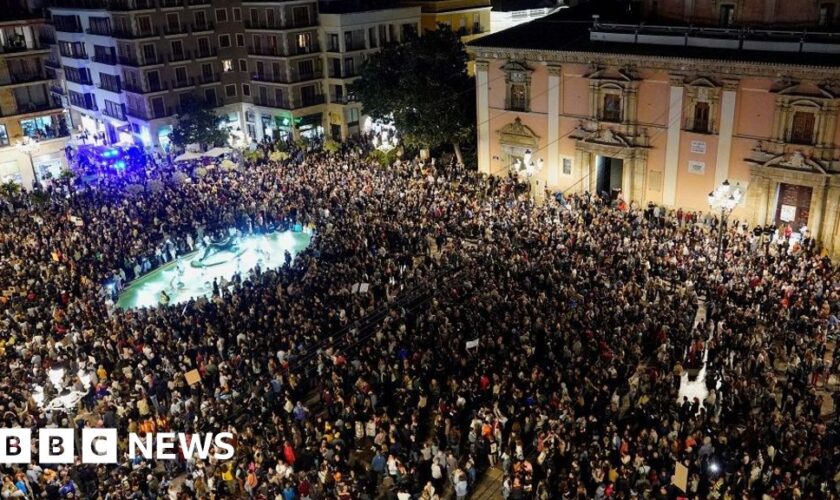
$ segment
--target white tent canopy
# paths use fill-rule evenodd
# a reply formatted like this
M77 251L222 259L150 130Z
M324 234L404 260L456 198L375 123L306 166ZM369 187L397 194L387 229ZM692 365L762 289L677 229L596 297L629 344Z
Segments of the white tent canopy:
M231 152L231 149L226 147L215 147L202 154L206 157L211 157L215 158Z
M186 152L175 158L176 163L177 162L186 161L190 161L200 159L202 158L202 155L198 153L190 152Z

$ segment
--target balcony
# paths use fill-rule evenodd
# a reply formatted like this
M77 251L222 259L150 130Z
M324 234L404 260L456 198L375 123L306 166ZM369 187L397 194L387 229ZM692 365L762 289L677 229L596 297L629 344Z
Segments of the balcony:
M187 0L187 5L190 6L210 5L211 4L211 0Z
M160 33L160 31L153 28L149 30L141 30L118 28L112 28L112 36L118 39L131 40L157 37Z
M178 54L171 54L168 56L168 60L170 63L175 62L179 62L188 61L192 60L192 51L184 51Z
M68 71L65 75L65 79L66 81L74 83L78 85L92 86L94 82L88 78L78 78L74 76L73 77Z
M167 91L169 87L168 83L164 82L157 83L153 85L149 84L144 86L142 85L138 85L128 82L124 82L123 86L123 90L127 92L138 94L146 94Z
M54 110L61 110L63 106L51 102L41 103L30 103L16 104L15 109L9 112L3 112L2 116L6 117L22 115Z
M320 51L319 43L315 42L307 47L302 47L295 45L289 47L289 51L288 56L294 56L310 54L316 53Z
M274 57L289 57L312 54L319 52L319 46L317 43L313 43L310 47L300 47L294 46L290 47L288 52L286 52L280 47L247 46L248 54L252 55Z
M183 7L185 3L184 0L159 0L159 4L160 8L178 8Z
M98 107L95 102L96 101L91 100L89 101L84 99L80 100L76 99L73 99L73 95L71 94L70 104L73 106L91 111L98 111Z
M67 33L84 33L80 25L67 23L55 23L54 28L56 32Z
M200 49L196 51L195 56L196 59L213 58L218 57L218 49L214 47L206 49Z
M191 32L194 34L207 32L211 32L215 30L215 24L211 22L206 22L202 23L195 23L191 25Z
M270 83L274 83L287 84L292 82L284 75L279 75L260 73L251 73L251 80L257 82Z
M37 82L47 80L46 75L40 72L29 72L31 73L11 71L9 71L10 77L9 82L1 82L0 86L6 86Z
M104 36L108 37L112 36L112 30L108 27L92 27L85 30L85 33L91 35Z
M134 67L138 68L153 65L164 64L165 61L163 56L157 55L153 57L138 58L134 56L130 57L119 57L118 61L120 65Z
M90 59L94 62L113 66L117 64L117 60L116 56L112 55L94 55Z
M291 81L292 83L304 82L316 79L321 79L323 76L323 72L320 70L314 70L310 72L299 73L296 71L292 71Z
M48 68L56 69L57 70L61 70L62 66L60 62L52 59L48 59L44 60L44 66Z
M102 110L102 114L109 117L122 121L126 121L126 113L122 110L110 110L106 108Z
M5 54L24 54L31 51L45 51L49 50L48 47L40 47L30 46L24 43L12 43L8 44L4 44L0 50Z
M119 84L109 83L105 83L101 82L97 87L100 89L114 93L122 93L122 89Z
M40 33L38 38L40 43L43 45L52 45L56 44L56 40L54 35L51 33Z
M285 99L281 100L273 99L266 97L267 98L262 98L258 96L254 96L253 100L253 104L266 107L289 110L293 108L289 102Z
M195 78L188 78L181 80L172 80L170 83L170 88L174 90L183 89L193 87L197 84Z
M366 50L367 48L365 44L364 40L355 40L349 44L345 43L345 52L350 52L362 50Z
M173 26L171 25L166 25L163 29L163 35L173 35L188 34L189 30L188 25L184 24L182 25Z
M146 10L155 9L156 7L154 0L108 0L108 10L115 11L123 11Z
M84 52L69 52L61 51L60 53L61 57L77 60L83 60L87 61L89 59L88 55Z
M286 28L283 25L279 20L269 23L266 20L260 19L255 21L253 20L244 20L244 25L246 29L259 30L282 30Z
M301 99L299 108L302 107L307 107L325 103L325 95L314 95L312 96L302 96Z
M220 73L215 73L213 74L205 75L201 75L195 78L196 84L201 85L216 83L220 81Z
M277 47L251 46L247 46L247 51L249 55L254 55L276 57L284 57L282 49L283 48Z
M150 120L169 117L179 113L178 107L169 107L162 109L142 110L134 109L130 108L126 108L125 114L130 117L146 120Z

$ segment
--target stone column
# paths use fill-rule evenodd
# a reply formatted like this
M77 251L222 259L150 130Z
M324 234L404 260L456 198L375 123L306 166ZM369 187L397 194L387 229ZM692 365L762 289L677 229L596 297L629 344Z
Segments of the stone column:
M724 90L722 93L720 127L715 172L715 186L719 185L728 178L731 155L731 147L734 124L736 104L737 81L727 80L724 84Z
M559 160L560 121L559 117L560 109L560 104L561 66L548 66L548 133L546 151L547 158L546 159L547 175L545 176L548 182L552 187L556 187L559 182L559 175L561 166Z
M832 257L836 258L840 252L840 228L837 227L840 220L840 182L835 185L830 185L826 191L825 210L822 221L821 236L820 240L823 247Z
M673 75L670 79L670 93L665 164L664 172L663 205L673 207L676 201L677 178L679 169L679 162L681 131L684 88L682 75Z
M825 194L826 196L826 186L816 186L812 188L812 192L811 201L809 209L809 220L807 221L807 225L813 238L819 241L824 217L823 209L826 203Z
M264 126L262 120L262 114L255 107L254 112L255 128L256 136L255 138L257 142L261 142L264 138Z
M489 108L489 84L488 73L489 65L487 61L476 61L475 65L477 93L477 145L478 167L479 171L487 174L491 174L490 137Z

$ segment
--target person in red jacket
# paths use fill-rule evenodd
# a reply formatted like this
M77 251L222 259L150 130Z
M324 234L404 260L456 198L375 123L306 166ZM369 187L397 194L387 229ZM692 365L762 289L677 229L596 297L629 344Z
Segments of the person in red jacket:
M286 440L283 449L283 454L286 461L289 465L294 466L296 458L295 452L290 442Z

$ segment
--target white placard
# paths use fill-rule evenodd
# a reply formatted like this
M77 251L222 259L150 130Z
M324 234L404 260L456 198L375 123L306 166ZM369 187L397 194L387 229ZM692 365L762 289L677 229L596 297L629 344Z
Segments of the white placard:
M705 163L698 161L688 161L688 169L689 173L697 175L704 175L705 171Z
M706 143L705 141L699 141L691 141L690 149L691 153L700 154L705 154L707 150Z
M780 220L786 222L790 222L795 220L796 212L797 207L788 205L782 205L780 212Z

